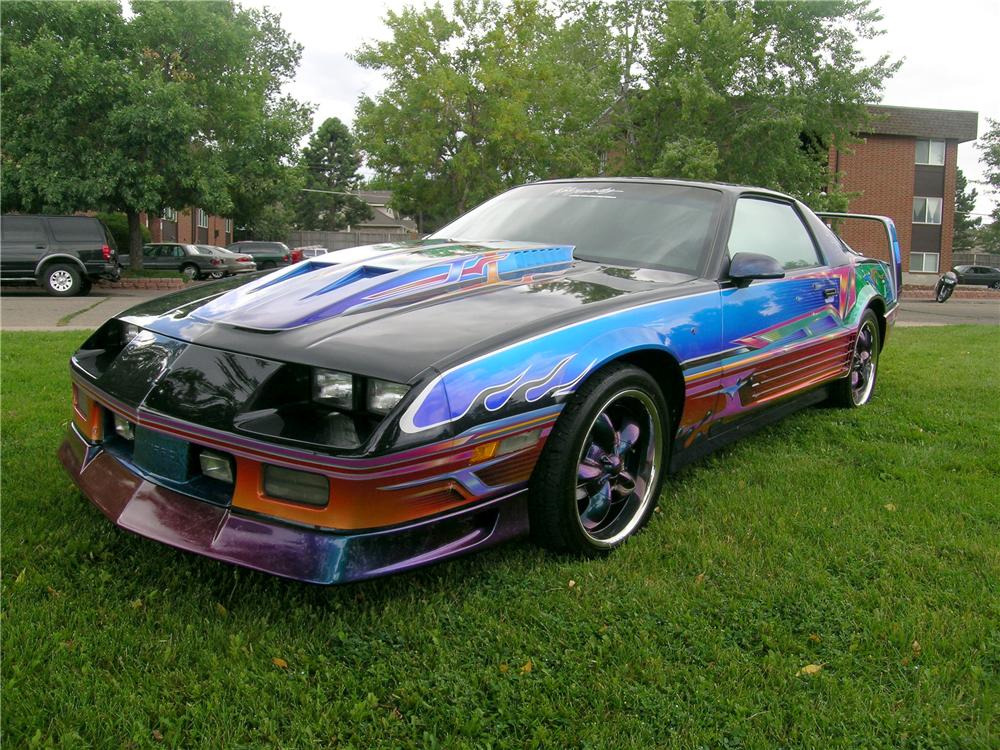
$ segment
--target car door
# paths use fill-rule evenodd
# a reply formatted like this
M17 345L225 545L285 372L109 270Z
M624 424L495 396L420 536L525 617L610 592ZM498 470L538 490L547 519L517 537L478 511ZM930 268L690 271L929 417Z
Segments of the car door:
M32 278L39 261L49 251L49 241L42 217L7 215L0 218L0 244L2 248L0 255L0 272L3 278Z
M784 269L784 279L756 280L747 285L723 282L723 333L728 356L723 360L725 410L734 415L778 400L846 372L852 337L843 320L851 266L833 270L826 265L818 245L795 204L768 196L744 195L737 200L727 248L730 259L739 251L773 256Z

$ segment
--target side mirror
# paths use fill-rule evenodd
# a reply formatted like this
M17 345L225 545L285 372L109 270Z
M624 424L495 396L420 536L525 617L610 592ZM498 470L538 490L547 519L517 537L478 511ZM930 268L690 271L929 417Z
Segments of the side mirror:
M777 260L770 256L762 254L746 252L737 252L730 261L729 277L740 287L748 286L751 281L759 279L777 279L784 278L785 274L784 270Z

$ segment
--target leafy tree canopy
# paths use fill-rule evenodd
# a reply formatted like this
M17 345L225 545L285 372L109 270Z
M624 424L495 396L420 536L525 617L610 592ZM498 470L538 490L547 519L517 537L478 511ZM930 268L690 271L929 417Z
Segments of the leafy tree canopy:
M971 251L975 245L977 230L981 223L981 218L973 216L978 194L976 189L969 186L966 178L961 169L957 169L955 191L955 209L953 235L953 251Z
M367 203L359 198L345 193L357 192L361 183L359 172L361 161L354 138L347 126L335 117L324 121L311 137L307 146L303 149L300 165L306 191L300 192L295 204L296 224L300 229L335 231L372 217L372 213Z
M994 207L991 214L992 222L982 227L977 234L978 243L987 251L1000 253L1000 120L987 119L988 131L980 138L978 146L981 153L981 161L986 168L985 179L994 196Z
M2 41L4 137L2 152L4 209L63 211L104 209L128 214L132 263L141 264L138 213L194 205L244 221L285 191L299 140L308 129L308 108L280 94L281 85L293 75L302 49L288 38L272 12L243 9L231 2L167 3L133 0L129 20L116 2L56 3L19 0L4 3Z
M413 214L425 210L425 223L434 226L509 185L539 178L596 174L641 174L753 183L793 193L816 207L845 207L846 201L829 178L827 160L830 146L847 147L868 118L865 103L878 100L884 80L899 66L884 57L867 64L857 48L858 39L878 36L881 17L865 0L827 0L820 2L701 2L642 0L559 0L550 4L521 0L506 4L485 0L458 0L451 15L439 5L387 15L392 39L363 46L355 57L362 65L381 71L390 83L382 95L362 98L357 111L357 133L372 169L393 187L400 208Z
M354 58L363 66L383 72L389 83L384 91L376 97L363 96L358 105L355 128L373 171L393 187L395 208L416 218L423 229L433 228L510 185L534 179L564 175L595 174L599 166L599 150L594 145L595 123L612 95L605 66L599 63L605 53L579 23L560 24L558 13L533 0L456 0L451 15L439 5L388 13L386 22L393 36L389 40L363 45Z

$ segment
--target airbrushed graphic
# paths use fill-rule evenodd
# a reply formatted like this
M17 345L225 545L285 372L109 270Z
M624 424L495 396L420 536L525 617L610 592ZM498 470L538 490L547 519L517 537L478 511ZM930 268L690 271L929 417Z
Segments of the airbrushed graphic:
M229 324L259 330L287 330L395 302L411 302L426 296L436 296L451 292L464 293L495 284L529 282L539 274L558 272L572 263L572 246L531 247L500 251L481 246L439 244L430 247L406 248L407 252L384 251L353 263L332 263L323 256L302 263L274 278L267 277L214 300L201 307L192 317L200 321Z
M668 414L647 419L663 427L663 470L672 471L773 415L819 401L834 385L854 382L861 340L883 342L895 318L899 290L898 243L891 221L872 216L886 228L889 264L861 256L842 245L807 208L778 194L735 186L652 181L679 190L715 196L718 227L727 226L739 199L782 201L796 210L816 246L818 263L769 274L730 274L727 239L710 224L696 269L655 262L661 236L636 227L586 226L601 242L634 251L641 262L609 262L599 247L586 255L587 233L541 228L526 241L433 238L350 248L263 275L199 286L143 303L100 327L72 358L73 418L59 456L82 492L117 526L183 550L298 580L329 584L383 575L451 558L528 532L528 489L554 429L563 441L585 385L592 400L603 377L640 367L663 393ZM589 449L577 468L586 476L611 476L602 490L609 504L641 478L622 457L637 444L652 456L659 448L628 409L607 417L615 438L602 454L606 465L593 466ZM309 473L327 481L328 503L299 501L268 494L268 467ZM556 195L611 207L650 181L556 182ZM316 396L316 369L344 372L353 388L350 404L332 407ZM378 380L404 387L402 399L385 414L368 401ZM230 460L231 484L201 473L205 451ZM688 227L679 227L676 246L690 252ZM658 193L640 198L661 213ZM122 419L132 424L132 440L119 433ZM130 339L125 323L142 331Z

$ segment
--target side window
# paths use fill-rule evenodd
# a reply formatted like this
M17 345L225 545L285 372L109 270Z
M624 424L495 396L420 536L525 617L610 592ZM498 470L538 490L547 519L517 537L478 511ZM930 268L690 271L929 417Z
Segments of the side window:
M103 228L97 220L83 217L51 217L48 221L54 237L59 242L91 242L104 244L104 235Z
M183 257L185 254L185 250L180 246L175 245L172 249L172 255L175 257Z
M143 246L142 252L144 256L151 257L155 255L156 248L152 245L148 244Z
M730 258L740 251L768 255L776 259L787 270L820 266L821 261L811 237L796 212L789 204L765 199L751 198L740 198L737 202L728 247Z
M5 216L0 222L0 231L3 243L13 242L42 244L47 242L41 219L29 217L13 216Z

